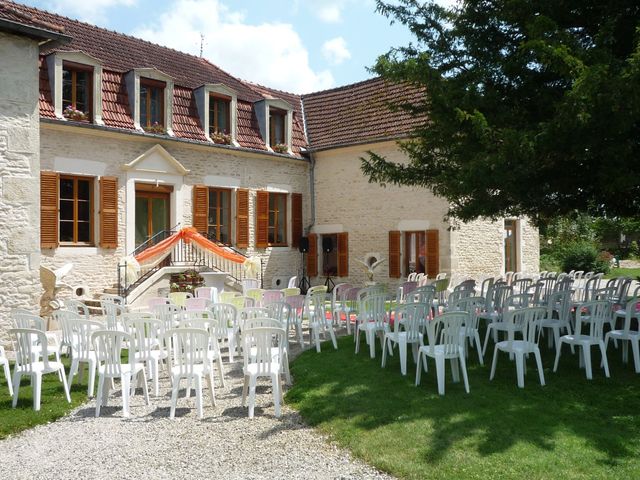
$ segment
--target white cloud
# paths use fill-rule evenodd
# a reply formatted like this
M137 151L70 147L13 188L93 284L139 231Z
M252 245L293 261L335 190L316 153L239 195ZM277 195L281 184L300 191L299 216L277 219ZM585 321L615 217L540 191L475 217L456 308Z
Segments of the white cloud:
M46 8L59 13L91 23L104 23L105 19L106 10L113 7L120 6L130 7L136 4L138 0L49 0L47 4Z
M339 23L342 19L342 2L330 3L325 2L323 5L317 6L317 10L315 10L316 15L323 21L329 23Z
M200 45L200 32L206 37L202 56L235 76L271 87L298 93L304 93L329 88L335 83L329 70L314 72L309 63L308 53L300 37L291 24L281 23L263 23L256 25L246 24L243 13L231 10L218 0L179 0L171 4L170 10L161 14L156 21L131 33L136 36L191 54L198 54Z
M337 37L327 41L322 45L321 52L325 59L332 65L338 65L351 58L351 54L347 47L345 39L342 37Z

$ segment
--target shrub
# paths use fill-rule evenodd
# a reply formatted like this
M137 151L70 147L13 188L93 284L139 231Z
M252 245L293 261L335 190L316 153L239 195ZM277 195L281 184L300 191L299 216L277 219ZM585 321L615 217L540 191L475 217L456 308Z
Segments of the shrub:
M637 241L633 240L630 244L629 249L629 255L633 258L639 258L640 256L640 248Z
M573 270L593 271L597 273L608 273L612 256L609 252L604 252L600 253L592 242L582 240L567 244L559 254L562 270L566 272Z

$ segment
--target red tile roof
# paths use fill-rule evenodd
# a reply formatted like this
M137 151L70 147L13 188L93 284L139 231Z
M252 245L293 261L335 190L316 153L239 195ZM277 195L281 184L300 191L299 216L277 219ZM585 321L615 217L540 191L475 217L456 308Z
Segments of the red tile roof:
M320 149L404 137L408 135L417 127L424 123L425 119L410 116L406 111L390 110L389 106L404 103L416 104L424 99L424 90L409 85L388 83L379 77L358 83L302 96L308 140L313 149Z
M282 99L293 106L293 125L292 152L297 155L310 144L315 149L325 148L406 136L424 120L410 117L406 112L391 111L386 104L406 101L417 102L424 95L423 91L405 85L389 84L378 78L334 89L301 96L273 89L238 79L204 59L58 15L4 0L0 0L0 18L18 18L43 25L57 26L73 39L67 44L42 51L40 65L40 113L43 118L55 118L45 56L55 51L81 51L101 61L103 66L102 85L103 102L101 115L106 126L130 130L134 128L124 76L130 69L153 67L174 78L173 119L172 129L176 137L195 141L208 142L198 116L193 89L207 83L221 83L237 91L238 101L237 124L237 142L244 148L266 151L265 142L261 135L253 103L265 99ZM304 135L303 104L308 138Z
M23 25L53 32L57 34L61 34L65 32L64 27L56 23L45 20L38 15L32 12L23 10L21 5L18 5L11 2L0 1L0 19L6 20Z

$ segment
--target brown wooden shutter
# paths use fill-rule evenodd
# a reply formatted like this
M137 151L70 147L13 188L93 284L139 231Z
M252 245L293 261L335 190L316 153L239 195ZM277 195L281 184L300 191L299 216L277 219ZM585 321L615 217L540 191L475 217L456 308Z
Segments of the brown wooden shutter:
M349 274L349 260L348 237L348 233L344 232L345 233L337 233L337 277L347 277Z
M236 246L239 248L248 248L249 242L249 191L246 189L238 189L236 192Z
M401 264L400 251L401 231L389 231L389 278L401 278Z
M292 212L291 216L292 230L292 247L297 248L299 247L300 238L302 235L303 222L302 205L302 195L298 193L293 193L291 197Z
M118 182L117 177L100 177L100 246L103 248L117 248L118 244Z
M256 248L266 248L268 245L269 210L269 192L265 191L257 191L256 214Z
M192 226L200 233L206 235L208 230L208 200L209 190L207 186L203 185L193 185L193 213Z
M317 239L317 235L313 233L308 234L309 248L307 255L307 275L310 277L316 277L318 274L318 262Z
M58 225L59 180L59 175L54 172L41 171L41 188L40 196L41 198L41 223L40 227L41 233L41 248L46 249L55 248L59 246Z
M427 251L426 259L427 275L430 278L435 278L439 272L439 231L436 229L426 231Z

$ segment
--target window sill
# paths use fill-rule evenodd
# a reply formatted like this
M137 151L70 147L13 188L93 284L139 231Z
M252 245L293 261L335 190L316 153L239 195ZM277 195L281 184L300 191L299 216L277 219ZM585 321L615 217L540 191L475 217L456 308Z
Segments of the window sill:
M54 249L49 249L59 254L65 254L74 255L79 254L86 255L84 254L94 255L98 253L98 248L94 245L60 244L58 248Z

